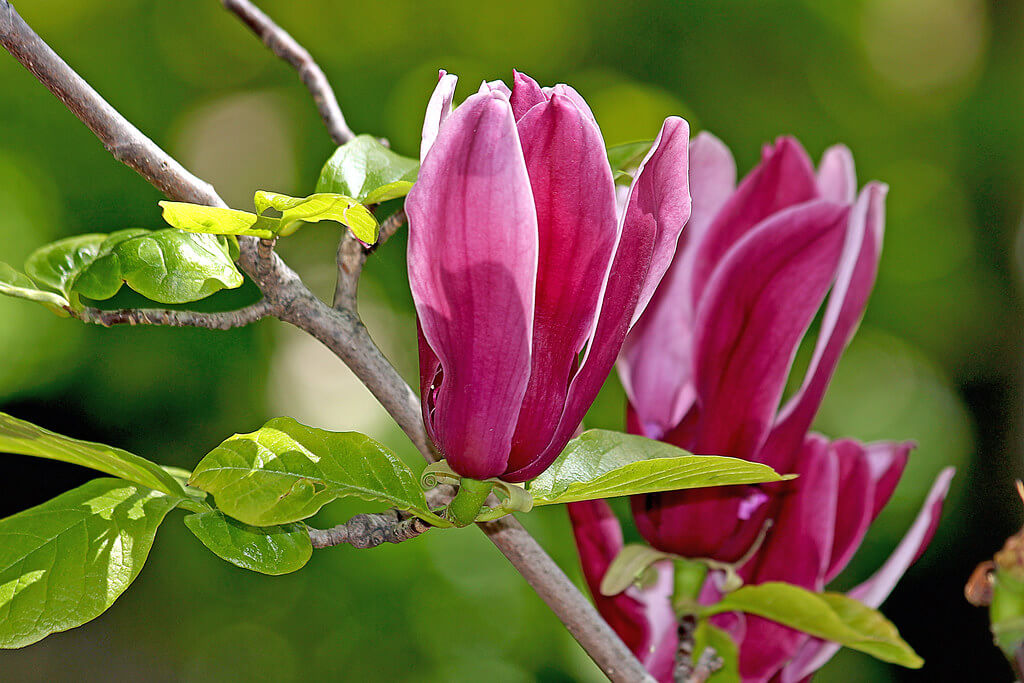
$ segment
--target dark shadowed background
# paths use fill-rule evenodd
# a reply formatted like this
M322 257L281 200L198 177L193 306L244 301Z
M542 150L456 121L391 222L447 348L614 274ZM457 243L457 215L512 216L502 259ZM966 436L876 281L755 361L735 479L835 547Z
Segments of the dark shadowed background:
M680 114L729 143L744 173L756 162L761 145L780 134L795 134L817 160L826 146L842 140L854 150L861 182L876 178L890 183L889 218L879 281L861 332L842 362L816 426L829 435L918 440L920 445L891 504L839 584L846 587L870 574L904 533L939 468L954 463L959 470L940 532L883 609L928 662L921 672L900 671L846 651L821 673L820 681L1011 680L1011 675L990 643L984 613L965 604L961 588L975 564L993 553L1023 518L1011 483L1020 473L1020 227L1024 181L1024 5L1018 1L938 0L616 2L521 0L515 3L397 0L387 3L265 0L259 3L313 52L332 80L353 129L389 137L395 149L415 157L422 113L440 66L461 75L460 97L517 66L546 84L574 83L594 108L609 144L653 137L665 115ZM21 651L0 652L0 680L299 681L599 680L599 674L555 619L484 537L473 529L429 535L410 543L367 551L339 548L317 552L306 570L279 579L250 574L218 560L171 515L136 585L99 620ZM70 435L109 443L189 469L223 438L285 413L317 427L367 431L421 466L411 445L345 368L314 341L274 321L231 332L83 326L21 301L0 299L0 410ZM333 148L300 81L213 0L21 0L17 9L41 35L123 113L239 208L248 209L256 188L307 195ZM34 247L65 235L161 225L155 189L112 159L84 127L9 56L0 56L0 260L19 265ZM361 288L361 307L375 338L410 381L416 376L414 317L404 269L404 232L373 256ZM73 466L0 454L0 517L39 503L93 476ZM320 223L285 241L280 250L318 292L330 296L337 228ZM564 510L531 513L525 523L571 575L579 575ZM622 427L624 397L614 378L591 413L589 426ZM359 507L336 503L314 520L324 526L344 520ZM216 306L248 303L256 294L248 288L218 295Z

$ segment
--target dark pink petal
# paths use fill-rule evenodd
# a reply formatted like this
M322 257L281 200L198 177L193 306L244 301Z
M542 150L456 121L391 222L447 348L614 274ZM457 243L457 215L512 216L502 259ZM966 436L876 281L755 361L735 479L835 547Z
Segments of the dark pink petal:
M598 316L580 368L571 381L565 406L551 442L528 466L507 473L503 478L509 481L525 481L545 470L561 451L580 423L607 377L619 352L644 288L653 261L663 261L659 251L673 250L686 215L681 215L681 207L689 208L686 174L678 175L678 169L686 169L687 125L684 120L672 117L666 120L659 135L633 183L630 204L623 216L613 259L604 284Z
M510 100L515 119L519 120L534 106L547 100L546 96L536 81L521 72L513 71L513 87Z
M937 529L943 504L954 473L954 468L946 468L940 473L929 494L920 513L894 552L882 567L868 580L849 592L849 596L860 601L873 608L878 608L884 601L908 568L924 551ZM812 639L803 645L792 661L782 672L781 683L795 683L809 676L826 664L840 647L834 643L817 639Z
M832 580L849 562L860 545L873 519L875 480L863 445L850 439L842 439L832 443L831 448L837 459L839 467L839 486L842 493L837 502L834 537L831 556L824 579L826 583Z
M813 167L809 158L798 142L791 138L780 138L774 146L766 150L765 158L740 184L736 191L715 218L699 248L699 253L695 260L692 288L693 303L698 304L713 271L735 243L758 224L779 211L816 198L818 194Z
M879 442L868 444L866 448L866 455L871 471L871 475L875 482L874 498L872 510L872 519L876 518L891 497L897 485L909 458L910 451L916 447L916 442L910 441L902 442Z
M840 486L840 461L826 438L817 434L810 434L806 439L796 462L797 479L786 483L778 498L778 513L762 547L751 562L743 568L743 574L756 584L768 581L784 581L812 590L821 590L824 586L824 576L831 558Z
M689 151L690 189L693 196L691 215L679 240L675 258L644 313L628 334L619 361L619 373L631 404L644 426L644 434L652 438L659 438L679 423L693 402L692 341L694 312L690 292L690 280L697 246L712 219L734 189L736 173L735 163L729 150L721 141L703 131L691 142Z
M621 526L604 499L568 504L568 509L585 578L599 612L654 677L660 682L671 683L673 663L677 645L676 619L671 606L672 584L672 570L668 562L654 565L660 575L654 586L642 590L632 587L617 596L609 597L601 595L599 588L606 571L623 546Z
M502 94L494 93L469 97L447 120L420 169L419 177L406 202L409 220L408 268L412 292L424 338L441 364L440 384L431 394L434 404L424 415L431 422L436 446L460 475L481 479L499 475L504 471L516 422L529 377L537 254L537 226L532 194L511 108Z
M649 544L664 552L670 552L687 557L705 557L726 562L736 561L745 553L759 534L762 523L741 518L741 509L763 502L758 487L730 486L688 491L672 491L631 497L631 507L638 531ZM755 516L748 510L747 515Z
M844 145L836 145L826 150L822 158L817 175L817 183L821 197L839 203L849 204L855 200L857 189L855 167L852 152Z
M420 154L421 161L425 158L436 138L441 126L452 110L452 104L457 83L457 77L440 69L438 83L428 103L422 130L422 134Z
M743 568L743 573L751 583L758 584L770 581L783 581L819 592L824 586L823 576L830 560L839 490L839 463L827 440L819 435L809 435L797 461L799 478L789 483L780 503L779 512L763 546L749 565ZM747 615L745 636L740 648L740 671L744 681L761 681L769 679L791 658L808 636L803 633L766 619Z
M537 212L539 247L531 374L513 442L508 468L515 471L530 464L547 446L560 419L572 374L576 371L577 356L592 332L603 283L617 236L617 221L614 184L602 137L596 126L570 101L556 94L549 101L533 107L517 124Z
M774 418L799 341L810 324L833 278L844 238L847 208L819 199L777 213L749 233L728 253L715 273L697 311L694 350L695 383L701 416L695 452L752 459L763 442Z
M834 284L824 314L814 353L801 387L794 395L780 413L778 424L772 436L773 444L767 451L784 453L793 449L811 425L840 357L857 329L877 274L884 229L884 204L887 187L878 183L870 183L861 194L850 214L848 229ZM781 462L765 459L766 464L784 466Z

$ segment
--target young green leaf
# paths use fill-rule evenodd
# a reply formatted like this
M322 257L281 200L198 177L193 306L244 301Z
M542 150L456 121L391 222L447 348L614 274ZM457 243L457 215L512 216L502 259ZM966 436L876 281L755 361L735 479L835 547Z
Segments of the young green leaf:
M204 298L221 289L239 287L244 279L233 263L235 257L233 239L184 233L173 229L158 230L128 229L107 235L91 234L63 239L37 249L26 261L26 277L5 264L0 264L0 293L36 300L51 307L81 307L80 296L101 300L112 298L125 284L142 295L159 303L180 304ZM41 290L38 286L53 289L61 295Z
M315 191L335 193L350 197L363 204L373 204L407 195L417 174L419 165L416 160L398 155L382 145L378 140L369 135L362 135L339 147L323 166Z
M21 298L42 303L59 315L67 317L67 313L63 308L70 305L66 298L53 292L42 290L29 278L24 274L19 272L6 263L0 261L0 294Z
M232 209L179 202L160 201L163 219L172 227L189 232L222 235L251 236L261 238L271 238L276 234L273 229L276 225L265 226L258 225L260 217L253 213Z
M188 303L205 298L222 289L237 288L243 284L243 277L233 263L230 241L222 237L186 233L173 229L162 229L157 231L127 230L112 233L101 245L96 259L76 280L74 290L84 296L99 300L110 298L118 291L123 283L142 295L159 303L170 304Z
M611 167L613 171L623 171L638 166L651 148L653 141L648 140L628 143L612 146L607 148L607 154Z
M738 648L735 642L727 632L714 626L706 619L700 619L697 624L694 634L693 656L695 665L706 648L711 647L722 660L722 666L707 679L707 683L741 683L738 665Z
M302 568L311 557L313 547L305 524L297 523L282 526L260 527L249 526L228 517L218 510L210 510L202 513L188 515L184 521L189 530L209 549L224 560L244 569L270 575L280 575L290 573Z
M335 221L349 227L355 236L364 242L372 244L378 239L378 225L376 220L366 207L350 197L334 193L320 193L301 198L261 190L256 192L254 201L258 212L262 213L271 208L281 212L279 234L286 236L295 232L298 222L317 222L325 220Z
M67 238L43 246L33 252L25 262L25 273L35 282L59 292L69 301L76 301L73 289L76 280L97 258L101 246L108 236L104 234L86 234Z
M739 459L717 456L696 456L668 444L639 436L604 430L589 430L571 441L549 469L530 482L529 491L533 496L535 506L691 488L779 481L790 478L781 476L768 466Z
M599 588L601 595L608 597L620 594L636 582L652 564L668 559L673 559L673 555L661 552L644 544L636 543L631 543L625 545L609 566L602 580Z
M173 475L154 463L126 451L101 444L78 440L58 434L0 412L0 452L40 457L80 465L137 483L173 496L184 497L186 493Z
M93 480L48 502L0 521L0 648L18 648L34 643L50 634L76 627L99 616L125 591L139 573L149 553L159 524L180 499L118 479L102 478Z
M815 593L791 584L779 582L770 582L762 584L746 586L725 595L721 601L704 609L702 616L734 611L753 614L772 620L822 639L829 640L873 656L881 660L912 668L920 668L924 662L900 636L896 627L879 612L853 599L838 593Z
M254 526L269 526L294 522L310 517L324 505L340 497L353 496L411 512L434 525L449 526L430 510L415 475L398 457L370 437L354 432L337 433L308 427L290 418L274 418L256 432L232 436L208 454L195 469L189 484L213 495L219 509L233 518Z

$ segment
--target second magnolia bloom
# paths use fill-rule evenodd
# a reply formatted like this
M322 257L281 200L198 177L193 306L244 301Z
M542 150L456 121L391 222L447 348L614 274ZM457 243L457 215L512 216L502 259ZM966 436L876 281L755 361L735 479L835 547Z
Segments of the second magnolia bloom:
M613 366L628 329L643 310L668 267L690 210L687 159L689 129L683 118L668 118L634 179L624 211L617 211L614 181L601 132L582 97L566 85L544 88L518 72L511 90L501 82L487 83L452 112L456 78L443 72L424 120L421 173L405 204L409 218L408 269L419 322L421 391L426 430L441 454L459 475L476 479L498 477L511 482L530 480L548 467L574 433Z

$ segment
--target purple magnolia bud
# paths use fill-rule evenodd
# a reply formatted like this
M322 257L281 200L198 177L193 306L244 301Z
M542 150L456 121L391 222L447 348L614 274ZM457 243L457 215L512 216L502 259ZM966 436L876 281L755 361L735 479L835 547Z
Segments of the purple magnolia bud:
M668 118L634 182L625 211L618 216L613 178L601 133L582 97L566 85L543 89L523 74L515 74L514 89L493 81L452 111L455 77L443 73L425 117L420 175L405 204L409 217L408 270L419 322L421 390L425 425L435 445L457 474L477 479L496 477L515 482L533 478L549 466L573 434L613 366L630 325L642 311L669 264L690 209L687 176L688 125L678 117Z

